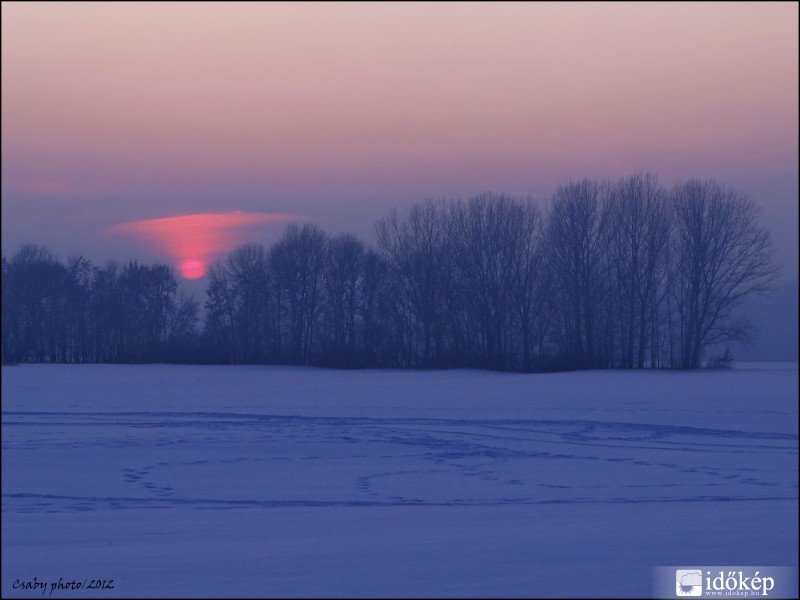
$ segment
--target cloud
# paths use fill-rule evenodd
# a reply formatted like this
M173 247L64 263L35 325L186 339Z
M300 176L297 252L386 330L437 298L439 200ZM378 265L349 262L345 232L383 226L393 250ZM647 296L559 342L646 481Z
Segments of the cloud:
M29 194L37 196L62 196L70 194L76 191L73 185L65 181L56 179L18 179L13 179L8 183L9 191L18 193Z
M701 571L692 571L684 574L681 578L680 586L693 586L702 585L702 575ZM689 579L687 582L687 577Z
M204 213L143 220L119 224L107 229L111 233L132 237L167 255L176 261L184 275L189 278L201 277L211 260L247 241L254 227L271 225L295 221L303 216L291 214L234 211L222 213Z

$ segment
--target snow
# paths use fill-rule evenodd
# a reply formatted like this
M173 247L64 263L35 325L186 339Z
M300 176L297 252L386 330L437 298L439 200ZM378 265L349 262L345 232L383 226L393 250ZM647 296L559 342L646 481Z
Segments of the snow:
M604 371L530 375L469 371L341 371L291 367L27 365L2 368L2 597L39 597L42 591L13 589L14 581L114 579L114 590L55 590L51 597L399 597L651 596L654 568L666 565L798 565L797 364L746 364L729 370L690 372L638 372Z

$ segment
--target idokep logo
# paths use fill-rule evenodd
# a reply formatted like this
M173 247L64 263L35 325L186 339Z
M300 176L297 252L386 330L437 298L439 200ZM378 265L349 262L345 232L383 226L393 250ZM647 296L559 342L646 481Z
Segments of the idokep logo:
M797 567L756 565L750 566L699 566L674 565L654 567L653 598L717 598L721 600L735 598L751 599L760 598L798 598Z
M700 597L703 592L702 569L692 569L690 570L676 570L676 595L680 597Z
M748 597L769 596L780 580L785 579L788 587L793 578L789 576L783 576L787 570L781 567L769 567L766 572L759 568L738 568L737 570L703 567L687 569L675 569L675 597L701 597L705 598L724 597Z

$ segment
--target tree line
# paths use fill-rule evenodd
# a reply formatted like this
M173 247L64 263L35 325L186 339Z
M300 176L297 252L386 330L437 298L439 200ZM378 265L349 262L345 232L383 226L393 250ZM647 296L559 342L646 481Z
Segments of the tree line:
M351 368L483 368L499 370L540 371L600 368L699 368L711 348L748 339L751 327L739 310L746 296L770 291L776 279L769 232L759 225L757 205L740 191L711 180L689 180L667 189L650 173L626 177L612 183L586 179L559 186L544 210L532 199L487 192L470 198L417 202L402 212L394 210L376 224L376 244L372 248L352 234L329 235L316 226L291 224L272 247L251 243L239 247L209 270L202 322L199 301L179 294L174 272L165 265L109 264L101 268L81 257L61 263L45 248L27 245L2 263L2 356L4 362L182 362L236 364L293 364Z

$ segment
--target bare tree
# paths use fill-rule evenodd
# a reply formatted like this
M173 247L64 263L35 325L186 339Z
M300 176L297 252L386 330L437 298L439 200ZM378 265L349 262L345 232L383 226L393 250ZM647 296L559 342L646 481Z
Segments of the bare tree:
M616 315L616 332L620 340L620 356L616 364L625 368L643 368L649 353L650 364L654 365L657 357L653 355L653 336L658 330L658 321L667 289L669 246L671 223L666 191L659 184L655 175L647 173L621 179L613 188L608 208L610 237L609 256L613 273Z
M0 284L0 293L2 301L0 308L0 313L2 336L2 364L12 363L13 361L18 360L17 355L18 334L12 316L12 309L11 296L9 284L11 282L10 269L10 263L5 256L2 256L2 281Z
M209 280L206 290L206 314L204 330L204 342L208 349L209 357L212 361L220 361L235 364L238 360L237 344L238 340L236 322L236 304L228 273L221 263L217 263L209 269Z
M508 369L514 364L514 342L513 331L515 322L514 293L520 275L527 275L520 272L520 263L530 259L526 252L531 250L532 232L529 226L537 224L530 220L532 216L526 206L507 195L484 193L467 200L451 202L449 206L449 231L457 280L461 287L461 296L468 314L468 318L477 334L478 364L495 369ZM523 317L531 317L528 312Z
M607 288L602 271L609 238L607 232L608 211L604 209L604 200L607 189L600 183L588 179L559 187L552 198L547 223L547 260L563 309L561 313L562 339L566 346L563 350L574 367L587 368L602 366L597 355L599 346L597 337L602 298Z
M276 334L277 326L271 322L270 313L271 296L268 275L268 263L266 251L262 245L250 243L240 246L234 250L223 264L216 265L211 269L206 304L208 310L206 320L206 333L217 339L218 350L227 356L225 360L235 363L264 363L269 355L270 341Z
M535 347L540 360L545 352L545 338L550 325L548 299L550 292L550 272L545 268L543 242L542 219L537 206L530 197L522 206L518 217L519 237L515 246L515 256L512 263L511 286L511 295L512 305L518 321L521 347L520 368L529 372L533 367L533 356Z
M326 363L336 366L351 367L357 363L356 349L357 345L357 322L360 291L363 280L363 265L366 251L363 243L352 234L341 234L329 240L324 278L324 295L321 331L322 352Z
M747 324L735 310L748 295L770 291L777 277L777 270L771 263L772 251L769 233L757 224L758 211L753 201L742 193L713 181L691 180L675 187L672 192L675 215L674 258L675 278L673 293L678 317L679 363L680 368L699 368L703 352L710 345L727 341L741 341L747 338Z
M361 336L363 352L363 359L365 366L374 367L380 365L399 363L392 357L391 348L400 345L394 343L390 336L392 320L397 311L395 309L398 299L393 287L393 281L388 264L376 250L368 249L363 256L363 277L360 289L359 311L362 325Z
M193 297L180 293L174 303L174 310L169 313L167 322L165 360L169 362L191 362L195 359L194 352L197 339L197 328L199 308L198 302Z
M59 351L59 343L62 339L65 326L65 316L62 312L65 286L68 279L68 271L46 247L29 244L21 247L5 265L3 286L4 290L3 305L4 329L4 359L13 362L44 362L65 360Z
M246 363L259 363L265 361L268 354L269 340L275 333L269 318L269 307L271 300L270 287L268 283L268 263L266 249L258 244L250 243L239 247L230 254L227 261L227 269L236 306L236 321L242 361Z
M96 361L106 363L122 362L125 321L125 307L124 300L119 282L119 267L115 262L110 262L96 270L91 309L92 317L96 324L95 349Z
M415 363L418 359L423 367L433 366L435 354L439 365L443 363L445 330L442 313L446 306L443 292L446 288L446 280L451 271L446 225L446 213L441 205L430 200L412 205L405 218L401 218L395 210L387 217L379 221L376 227L378 242L384 257L397 274L404 303L408 310L405 342ZM421 344L421 356L418 348ZM417 337L422 337L418 344Z
M321 309L322 286L325 264L327 237L325 233L316 226L307 224L300 227L294 224L287 227L281 240L272 247L269 257L269 262L276 291L280 295L281 317L290 345L288 358L294 363L309 364L313 350L312 345L319 314Z

